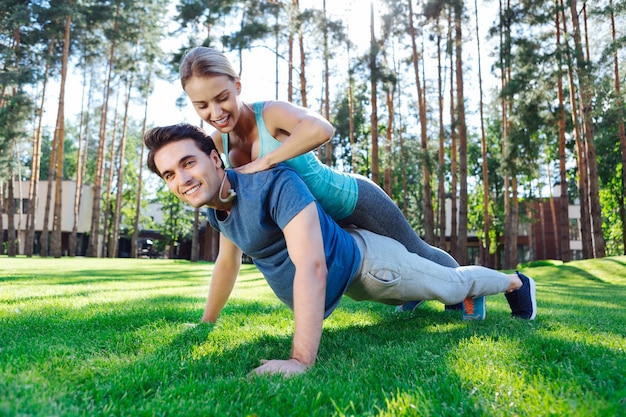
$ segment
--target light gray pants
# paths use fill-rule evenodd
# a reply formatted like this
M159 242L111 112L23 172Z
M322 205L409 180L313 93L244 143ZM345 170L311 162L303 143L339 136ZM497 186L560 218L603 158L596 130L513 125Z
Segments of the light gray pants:
M358 301L366 300L395 305L414 300L438 300L448 305L461 302L467 297L475 297L502 293L509 288L509 277L501 272L480 266L446 267L408 251L402 244L390 238L361 229L347 228L346 230L354 237L360 250L362 257L360 269L344 294Z

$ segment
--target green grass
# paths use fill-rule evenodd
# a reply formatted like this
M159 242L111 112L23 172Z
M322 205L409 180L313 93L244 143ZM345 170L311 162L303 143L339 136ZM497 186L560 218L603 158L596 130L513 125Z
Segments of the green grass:
M458 312L444 312L441 303L430 302L413 313L396 314L391 307L345 299L326 322L317 365L306 374L292 378L248 376L261 358L283 358L289 355L293 321L291 312L279 303L254 267L247 265L217 325L194 325L202 314L212 264L165 260L0 258L0 416L289 416L293 415L340 416L626 416L626 257L527 267L523 271L537 280L539 313L534 323L511 319L505 299L501 295L489 297L487 319L482 322L461 322Z

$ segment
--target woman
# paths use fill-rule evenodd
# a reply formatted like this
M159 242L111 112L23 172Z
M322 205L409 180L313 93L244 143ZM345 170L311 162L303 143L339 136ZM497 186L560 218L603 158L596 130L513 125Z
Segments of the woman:
M342 225L354 225L397 240L410 251L447 267L459 267L457 261L446 252L423 241L414 231L399 209L380 187L365 177L359 175L343 173L324 165L311 151L329 140L334 132L332 125L320 115L308 109L283 101L268 101L251 104L243 102L240 98L242 84L230 61L219 51L205 47L198 47L189 51L183 58L180 68L180 80L183 88L201 119L216 129L212 136L217 148L225 157L225 163L243 173L251 173L261 171L283 162L298 171L313 194L327 213Z

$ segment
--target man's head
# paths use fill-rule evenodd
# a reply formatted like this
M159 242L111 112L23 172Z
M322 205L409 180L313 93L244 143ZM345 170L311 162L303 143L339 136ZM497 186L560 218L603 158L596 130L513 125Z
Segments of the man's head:
M217 208L225 207L220 202L220 192L222 183L225 179L224 165L215 147L212 138L199 128L186 124L153 128L144 137L144 142L149 151L148 156L148 168L164 179L168 187L178 198L194 207L207 206Z
M202 128L183 123L174 125L153 128L144 135L144 144L148 150L147 165L151 171L162 177L161 173L155 164L154 159L155 153L164 146L172 142L187 139L192 139L196 144L198 148L208 156L214 151L219 153L216 148L212 138Z

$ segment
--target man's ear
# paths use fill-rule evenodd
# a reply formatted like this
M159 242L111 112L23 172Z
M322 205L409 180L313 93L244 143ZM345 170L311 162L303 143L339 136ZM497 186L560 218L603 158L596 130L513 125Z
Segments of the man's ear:
M223 166L223 162L219 153L216 149L213 149L208 157L215 163L216 167L220 168Z

